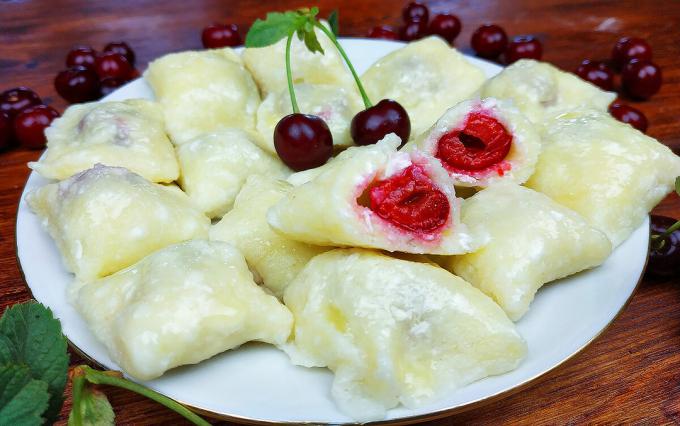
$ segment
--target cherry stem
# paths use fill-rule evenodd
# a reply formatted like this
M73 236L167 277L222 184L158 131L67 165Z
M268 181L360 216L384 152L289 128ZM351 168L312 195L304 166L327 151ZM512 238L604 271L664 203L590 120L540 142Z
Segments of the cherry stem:
M82 395L83 389L85 385L85 379L84 375L78 367L76 367L76 372L72 379L72 421L75 426L82 426L82 411L81 405Z
M665 242L665 239L678 229L680 229L680 221L676 221L673 225L666 229L663 233L655 235L651 237L655 249L662 249Z
M297 102L294 89L291 70L290 57L291 45L294 33L295 32L291 32L288 37L287 40L285 56L285 61L287 77L287 82L291 101L293 113L299 113L300 111Z
M315 26L321 30L331 41L335 46L343 58L352 74L363 100L366 109L367 109L373 106L362 84L360 79L349 58L344 50L333 33L327 29L324 25L317 21L314 22Z

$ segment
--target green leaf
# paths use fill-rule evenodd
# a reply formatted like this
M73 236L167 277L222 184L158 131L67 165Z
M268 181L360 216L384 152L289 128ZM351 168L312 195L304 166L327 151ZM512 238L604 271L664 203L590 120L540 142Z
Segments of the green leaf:
M336 37L339 36L339 15L337 10L333 10L329 16L328 18L328 22L331 29L331 30Z
M24 426L41 425L46 422L42 415L48 407L50 396L48 392L48 384L43 381L32 379L29 368L25 366L14 364L8 364L0 367L0 425Z
M67 343L61 331L61 325L54 317L51 310L36 302L29 302L15 305L7 309L0 320L0 349L0 360L5 364L9 363L20 364L27 366L33 379L41 380L47 384L50 396L49 406L45 414L46 421L51 423L56 418L60 411L63 403L63 395L67 377L69 358L67 352Z
M317 52L324 54L324 51L317 38L316 34L313 29L305 33L304 42L306 46L312 53Z
M677 176L675 182L675 191L679 196L680 194L680 176Z
M284 13L274 12L268 13L265 20L256 20L251 27L246 36L245 46L250 48L257 47L263 47L271 45L286 37L304 24L305 18L296 12L289 11Z
M98 390L95 385L88 384L83 387L81 396L80 405L81 418L83 426L110 426L114 425L115 415L111 405L108 400L105 394ZM73 417L73 411L77 407L73 407L69 416L68 425L74 426Z

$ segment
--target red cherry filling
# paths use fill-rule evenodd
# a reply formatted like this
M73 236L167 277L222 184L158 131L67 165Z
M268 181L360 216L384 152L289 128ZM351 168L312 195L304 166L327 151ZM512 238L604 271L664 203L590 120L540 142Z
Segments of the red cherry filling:
M440 138L435 156L453 168L460 169L467 171L480 170L499 163L506 157L510 149L513 137L498 120L482 112L474 112L469 114L462 129L456 129L447 133Z
M398 174L384 180L376 182L369 190L370 209L382 218L399 227L406 230L420 232L432 232L443 226L449 217L450 207L448 199L444 193L435 187L432 181L420 166L411 165Z

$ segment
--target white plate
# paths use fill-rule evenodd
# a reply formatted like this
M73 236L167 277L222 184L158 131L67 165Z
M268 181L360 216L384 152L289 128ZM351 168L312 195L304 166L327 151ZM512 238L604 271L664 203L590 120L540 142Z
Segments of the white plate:
M529 347L528 356L518 368L510 373L481 380L450 394L438 402L413 410L400 407L389 411L387 419L392 421L440 416L458 411L515 389L554 368L581 350L604 330L624 307L634 291L643 271L647 254L649 225L647 220L599 267L546 286L539 291L529 311L517 324ZM249 344L239 349L226 352L200 364L176 369L155 380L144 384L168 396L213 416L244 422L283 422L344 423L352 420L339 412L330 397L332 374L325 369L309 369L292 365L285 354L272 346L261 344ZM109 357L105 349L89 331L84 321L66 301L65 290L73 277L63 267L56 246L41 226L39 219L31 213L22 195L17 218L17 244L18 256L27 282L35 298L52 309L61 321L65 335L80 351L107 368L120 369ZM375 40L347 39L341 41L360 73L380 57L399 47L399 43ZM130 98L152 98L152 92L143 79L138 79L113 93L105 100L120 100ZM502 69L496 65L470 57L470 61L483 68L490 77ZM32 172L27 182L24 193L49 182Z

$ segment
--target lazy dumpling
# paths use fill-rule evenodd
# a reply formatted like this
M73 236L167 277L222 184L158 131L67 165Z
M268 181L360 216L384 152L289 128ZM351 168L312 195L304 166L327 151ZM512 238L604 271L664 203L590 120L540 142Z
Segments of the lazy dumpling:
M111 356L129 375L142 380L152 379L177 366L197 363L249 341L255 340L278 345L285 343L292 328L292 315L275 297L268 295L255 284L243 256L233 247L225 243L194 240L167 247L150 255L134 265L111 276L88 283L75 283L71 298L95 335L107 348Z
M285 292L285 302L295 317L293 346L285 348L295 364L311 367L327 367L335 373L331 394L341 410L359 421L379 420L384 417L386 410L401 404L409 408L416 408L464 385L487 376L500 374L513 370L526 355L527 347L514 325L492 300L463 280L436 266L393 258L372 251L360 249L336 249L320 255L311 260Z
M244 66L240 56L229 48L192 51L168 54L151 62L144 76L151 87L164 112L167 130L174 144L180 144L200 134L232 127L247 129L255 129L255 115L260 102L258 90L251 76Z
M289 191L287 195L268 211L268 223L289 238L315 245L364 247L414 253L457 254L469 252L476 247L476 243L459 220L459 201L456 197L453 185L446 172L436 160L417 151L408 152L396 151L401 141L396 135L390 134L375 145L350 148L322 167L320 173L308 182Z
M231 209L235 198L243 184L249 175L258 174L268 175L274 178L286 178L291 172L279 159L264 151L256 144L258 136L253 133L235 129L224 129L216 132L201 135L177 147L177 154L181 168L180 185L195 205L209 217L220 217Z
M545 195L512 183L501 183L487 188L463 202L461 220L469 226L472 232L486 235L487 243L474 253L438 259L442 265L478 288L495 300L512 320L518 320L526 313L536 292L543 284L601 264L610 254L612 247L607 237L601 232L593 228L577 213L553 201Z
M174 243L195 238L206 238L210 224L209 219L191 205L190 201L179 189L151 183L140 176L123 168L97 165L66 180L39 188L29 193L26 200L31 208L40 218L57 245L68 270L75 273L77 277L87 280L108 275L132 264L153 251Z
M412 42L380 59L363 74L362 79L370 98L376 103L382 99L393 99L400 103L408 112L411 124L411 137L414 138L427 129L449 108L472 95L486 79L482 70L468 62L457 50L438 37L429 37L418 41Z
M615 120L607 112L584 110L565 113L547 121L543 135L544 147L533 175L526 185L583 215L592 226L605 232L615 246L619 245L641 224L648 212L672 190L675 179L680 175L680 159L667 147L629 125Z
M179 170L173 147L165 133L162 112L156 103L146 100L136 99L119 102L95 102L70 106L61 118L56 119L45 131L47 142L47 151L39 161L29 163L29 167L48 178L62 180L91 167L98 163L127 168L153 182L171 182L178 178Z
M430 129L408 144L405 149L418 149L438 159L454 181L455 185L463 187L484 187L501 180L509 180L520 184L526 181L532 174L541 149L540 137L533 124L526 119L514 106L511 101L502 101L492 98L464 101L449 109Z
M211 228L210 239L224 241L233 245L241 251L252 269L259 275L263 284L281 299L284 290L312 257L329 249L310 245L290 239L274 231L267 222L266 217L267 210L285 196L292 187L285 182L261 175L250 176L236 198L233 209L223 217L221 221Z

